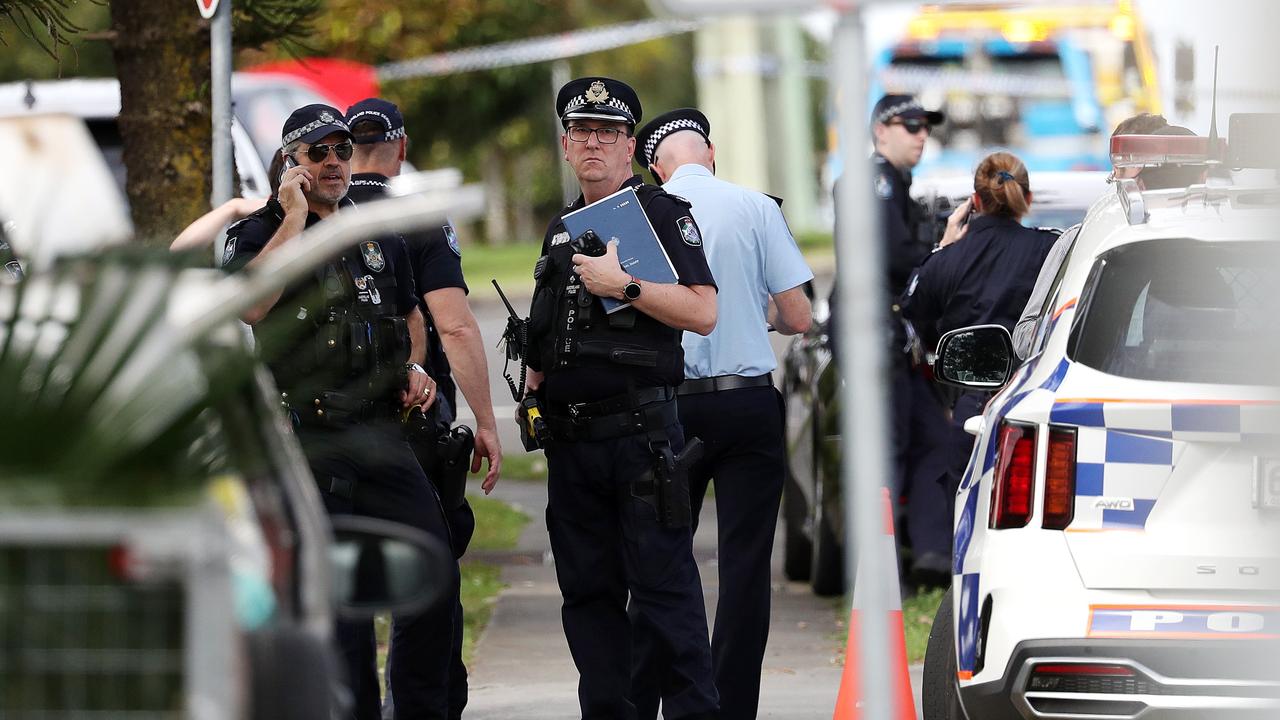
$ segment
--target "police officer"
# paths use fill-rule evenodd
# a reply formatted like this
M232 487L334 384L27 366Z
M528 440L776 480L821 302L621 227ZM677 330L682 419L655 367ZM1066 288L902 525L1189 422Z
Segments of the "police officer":
M1057 238L1056 232L1027 228L1019 223L1030 207L1032 196L1026 167L1015 155L1001 151L985 157L975 172L974 193L965 204L971 204L974 213L965 225L949 220L944 246L924 263L904 303L904 311L929 347L936 347L939 336L953 329L982 324L999 324L1011 330L1028 300L1039 271ZM990 393L965 392L955 402L950 426L946 483L947 496L952 504L975 439L963 430L964 421L980 413Z
M286 288L243 315L274 376L329 513L373 516L412 525L447 543L448 531L439 501L404 438L399 419L406 408L434 402L434 385L410 352L410 331L423 331L407 254L399 236L366 241L332 259L310 277ZM291 167L284 172L277 198L228 230L226 267L250 269L293 240L307 227L346 207L353 139L338 110L316 103L298 109L285 121L281 146ZM404 717L445 718L454 605L443 601L416 616L397 618L392 652L394 669L390 680ZM336 631L354 700L353 718L377 720L380 703L372 622L339 622ZM447 596L458 592L457 570L441 580Z
M456 388L460 387L477 420L474 455L470 462L472 473L480 469L482 458L488 458L488 471L482 485L487 494L498 481L501 465L501 451L489 388L487 362L478 324L467 302L468 289L461 266L461 252L454 227L449 224L404 236L426 321L427 369L439 388L437 435L411 443L421 464L436 483L447 469L432 473L441 463L438 453L440 434L446 434L456 415ZM399 175L409 144L402 114L395 104L380 98L366 98L347 108L346 121L354 134L353 176L348 197L358 204L387 196L389 178ZM476 525L474 515L460 488L440 489L446 503L455 557L462 558ZM455 640L450 671L449 718L459 718L467 701L467 671L462 659L462 610L459 599L455 612ZM450 356L456 359L457 386L451 376Z
M667 191L689 200L702 235L704 251L717 283L720 308L716 329L706 337L686 331L683 336L685 380L678 389L680 419L687 439L699 438L706 444L705 457L694 465L689 479L695 523L710 480L716 484L719 592L712 643L713 666L723 719L754 719L757 713L762 662L769 632L771 556L786 467L782 397L773 386L771 372L778 366L768 339L769 326L786 335L806 332L812 321L810 302L802 286L813 278L774 199L714 177L715 157L708 119L696 109L684 107L651 120L637 134L636 163L649 168ZM665 661L657 651L647 624L637 623L633 695L642 718L655 718Z
M3 222L0 222L0 270L0 282L20 282L25 275L21 264L8 241L3 226Z
M934 238L923 237L924 211L910 196L911 174L921 158L930 129L944 121L943 113L925 110L912 95L887 94L877 102L872 112L873 157L873 188L880 207L881 229L887 266L887 285L892 301L890 372L892 379L895 467L895 486L899 495L907 497L906 535L912 548L912 580L927 584L944 584L950 581L951 520L937 479L945 470L945 415L934 390L918 368L924 358L921 346L909 335L910 327L902 322L898 300L907 288L913 272L929 255Z
M580 675L579 698L583 718L635 718L635 709L628 697L631 671L631 634L627 611L628 594L634 613L651 627L670 660L669 681L662 697L667 718L715 718L717 704L700 579L692 551L692 532L678 505L680 479L670 460L685 444L675 406L675 388L682 380L681 330L707 335L716 324L716 291L688 203L646 184L630 171L641 104L631 86L605 77L585 77L568 82L559 92L555 104L564 129L562 149L580 184L582 195L550 222L544 241L530 316L529 385L543 403L553 439L546 448L549 473L548 528L563 600L562 621L568 644ZM635 279L621 268L614 242L599 257L574 251L588 248L567 232L561 216L628 187L633 188L679 277L679 284L659 284ZM629 306L606 315L600 297L629 301Z

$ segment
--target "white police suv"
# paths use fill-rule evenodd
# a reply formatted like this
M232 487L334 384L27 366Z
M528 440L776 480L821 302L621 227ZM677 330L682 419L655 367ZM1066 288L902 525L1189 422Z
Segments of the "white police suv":
M924 715L927 720L1027 718L1280 718L1280 601L1280 309L1280 192L1274 155L1258 159L1235 135L1270 119L1235 116L1230 154L1201 137L1121 136L1111 142L1116 167L1144 167L1137 180L1122 180L1090 209L1050 290L1029 359L1018 367L1007 330L996 325L949 332L939 343L936 376L955 385L996 391L982 414L965 425L978 438L956 498L952 586L937 615L925 665ZM1142 175L1200 163L1211 174L1206 184L1144 191ZM1245 165L1269 167L1256 182L1211 177Z

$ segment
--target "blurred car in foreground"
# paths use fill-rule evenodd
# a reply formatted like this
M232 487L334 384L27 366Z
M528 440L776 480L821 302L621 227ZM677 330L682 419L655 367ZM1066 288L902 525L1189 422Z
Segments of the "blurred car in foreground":
M290 246L305 254L248 276L186 267L186 257L129 245L63 259L14 283L0 284L0 678L0 716L18 718L80 717L322 720L348 716L328 641L333 615L368 619L377 611L411 611L441 599L437 582L453 559L447 549L415 529L363 518L327 518L312 476L281 409L279 392L253 352L237 314L271 282L288 283L287 271L302 273L332 254L333 242L365 238L361 222L380 222L379 233L389 227L386 200L358 216L333 219L316 228L318 246L305 235ZM420 215L436 223L445 212L414 206Z
M1008 331L999 325L955 330L939 341L935 377L975 392L997 392L965 429L978 437L956 499L952 583L935 618L924 669L925 720L1068 718L1260 718L1280 715L1280 676L1272 662L1280 633L1280 483L1280 398L1275 377L1280 350L1280 188L1271 176L1259 185L1224 182L1148 192L1126 179L1091 209L1049 293L1029 360L1019 367ZM1113 152L1128 153L1145 166L1209 158L1205 137L1123 136L1113 141Z
M790 461L783 502L784 546L784 568L789 579L809 581L818 595L837 595L845 590L842 559L845 537L839 476L841 452L838 400L841 379L833 358L825 301L815 302L815 320L809 332L792 340L783 359L782 391L786 402L786 429ZM1030 178L1035 197L1029 215L1023 220L1027 225L1065 227L1081 221L1089 207L1107 189L1104 173L1033 173ZM972 192L972 178L924 180L912 192L940 218L939 233L945 222L946 213Z

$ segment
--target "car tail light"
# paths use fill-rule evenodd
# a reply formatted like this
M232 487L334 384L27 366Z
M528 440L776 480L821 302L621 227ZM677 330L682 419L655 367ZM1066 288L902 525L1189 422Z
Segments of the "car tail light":
M1062 530L1069 526L1074 516L1075 495L1076 432L1074 428L1062 428L1053 427L1049 429L1044 500L1044 513L1042 525L1045 529Z
M999 432L994 484L991 503L990 528L1001 529L1023 527L1028 523L1031 513L1034 482L1035 428L1006 422L1001 425Z

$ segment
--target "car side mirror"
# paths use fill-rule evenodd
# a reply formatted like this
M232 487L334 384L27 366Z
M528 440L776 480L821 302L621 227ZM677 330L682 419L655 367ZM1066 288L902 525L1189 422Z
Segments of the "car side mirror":
M348 619L366 619L383 612L412 614L423 611L443 599L452 570L453 556L441 542L419 530L399 523L361 516L337 515L331 518L334 539L330 551L330 589L333 605L338 615Z
M939 341L934 364L934 377L940 381L951 385L976 389L993 389L1001 387L1008 381L1015 366L1015 355L1011 335L1005 327L998 325L984 325L957 329L944 334Z

